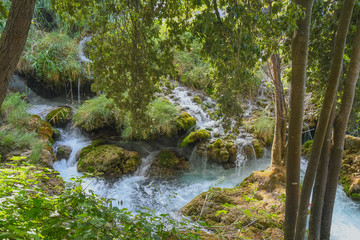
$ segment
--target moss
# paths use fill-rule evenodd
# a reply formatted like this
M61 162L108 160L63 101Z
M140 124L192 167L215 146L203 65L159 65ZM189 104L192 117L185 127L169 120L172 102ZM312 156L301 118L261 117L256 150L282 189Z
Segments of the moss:
M104 140L100 139L99 139L92 141L91 145L88 146L83 148L80 153L80 158L84 156L88 153L96 148L96 147L104 144Z
M53 139L54 131L48 122L41 121L41 126L40 126L37 131L41 138L47 141L51 144L55 143Z
M200 140L209 139L211 135L210 136L210 132L204 129L199 130L194 132L191 132L188 136L184 138L180 144L180 147L184 147L195 142Z
M46 119L49 122L54 126L59 127L64 127L67 123L71 121L73 114L72 116L72 111L70 107L60 107L53 110L47 114Z
M196 95L193 97L193 99L195 103L202 104L202 101L200 97Z
M360 151L360 138L349 135L348 134L345 138L345 149L350 152L355 153Z
M60 131L58 129L54 129L54 133L53 136L52 136L55 141L60 138Z
M159 152L159 153L155 158L155 159L152 163L148 171L148 175L152 176L163 177L168 177L176 175L183 171L187 170L189 169L189 165L187 160L183 157L179 157L177 153L175 151L169 150L163 150Z
M196 125L196 119L186 112L182 112L175 120L178 131L186 131L190 129Z
M305 157L309 158L312 150L313 140L309 140L305 142L302 146L302 153Z
M227 164L226 165L222 165L227 168L236 166L235 165L235 163L237 151L237 147L233 140L220 138L218 139L217 139L212 143L207 146L207 157L212 161L223 164Z
M101 145L96 146L100 142L96 142L88 148L84 151L81 152L79 161L77 167L79 172L86 172L93 173L97 176L103 175L106 177L119 177L125 174L134 173L137 169L141 162L141 158L139 154L135 152L131 152L124 149L115 145Z
M260 143L256 138L252 143L256 154L257 159L258 158L260 158L264 156L264 149Z

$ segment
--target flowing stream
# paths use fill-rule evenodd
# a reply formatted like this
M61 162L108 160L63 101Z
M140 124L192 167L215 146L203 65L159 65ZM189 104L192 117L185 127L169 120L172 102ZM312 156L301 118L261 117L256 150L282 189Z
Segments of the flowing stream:
M85 179L83 185L104 197L113 198L115 204L133 211L138 210L141 206L153 209L158 213L167 213L174 217L178 217L178 210L202 192L207 191L211 186L226 187L232 187L238 184L253 171L265 169L270 164L270 156L268 152L262 159L247 159L239 153L238 158L241 163L235 168L226 170L221 166L210 164L203 158L196 155L195 149L191 150L177 149L176 142L172 144L136 142L119 144L126 149L138 151L142 156L142 164L136 173L111 181L89 178ZM348 198L339 185L335 205L331 239L342 240L360 239L360 204ZM145 176L146 169L159 151L164 148L176 150L188 158L191 165L191 170L173 179L159 179L149 178ZM209 98L184 87L176 87L169 96L172 102L182 107L197 119L197 128L212 128L212 137L216 134L224 135L223 130L219 123L211 119L207 111L193 100L193 95L199 95L206 104L215 108L215 103ZM69 127L65 129L59 129L61 133L61 138L54 143L54 148L60 145L68 145L73 149L69 159L63 159L55 163L54 167L66 181L75 176L82 176L76 169L76 153L84 147L90 144L91 140L85 136L76 128ZM64 104L64 100L45 100L30 93L30 102L33 106L28 110L32 114L37 114L43 117L55 106ZM242 132L236 141L240 147L251 142L251 135ZM303 172L307 164L303 160L302 166Z

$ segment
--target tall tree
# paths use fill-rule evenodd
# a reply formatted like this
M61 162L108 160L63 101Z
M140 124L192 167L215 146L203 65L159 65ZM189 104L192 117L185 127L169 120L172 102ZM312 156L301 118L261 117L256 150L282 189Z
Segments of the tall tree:
M336 35L335 44L335 52L332 61L331 71L324 100L317 127L310 157L304 179L301 194L300 202L296 224L296 232L295 239L300 240L304 239L306 227L306 223L308 211L308 205L313 187L314 182L323 145L327 128L329 122L330 116L337 90L343 63L343 56L345 48L346 38L354 5L355 0L345 0L342 9Z
M335 120L334 133L334 145L333 145L330 157L330 162L327 180L326 190L324 200L324 204L322 214L321 235L321 239L325 240L330 239L330 234L333 210L339 176L340 172L343 153L346 130L347 125L354 99L357 79L359 79L360 63L360 21L357 26L356 36L354 42L348 71L343 93L340 109Z
M11 5L8 17L4 31L1 36L0 43L0 106L1 106L5 98L9 82L16 68L17 64L25 46L34 10L36 0L12 0Z

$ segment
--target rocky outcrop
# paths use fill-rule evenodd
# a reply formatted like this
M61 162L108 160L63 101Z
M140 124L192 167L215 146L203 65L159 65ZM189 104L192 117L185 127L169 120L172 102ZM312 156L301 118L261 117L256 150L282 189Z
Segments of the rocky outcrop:
M46 119L52 126L59 127L64 127L71 121L73 116L72 111L73 110L69 107L59 107L51 111L47 114Z
M180 173L189 169L189 164L186 158L178 156L178 155L175 151L169 150L161 150L154 160L151 164L149 169L148 170L147 174L148 176L157 177L170 177L178 175Z
M64 159L68 159L72 151L71 147L64 145L59 145L57 148L56 154L56 158L59 160Z
M134 173L141 164L141 159L140 155L136 152L132 151L128 151L122 148L115 145L111 145L105 144L103 145L101 141L94 141L91 145L82 149L77 166L78 171L92 173L96 176L103 176L109 178L121 177L122 175L127 174Z
M342 185L345 192L348 196L354 200L360 201L360 138L348 135L347 135L345 139L345 143L344 148L345 148L340 175L340 182Z
M194 219L204 221L212 231L214 226L216 230L220 230L219 239L283 239L283 226L285 207L285 169L271 168L264 171L258 171L254 172L237 187L231 189L223 188L212 188L208 191L201 194L195 198L180 210L184 215L189 216Z

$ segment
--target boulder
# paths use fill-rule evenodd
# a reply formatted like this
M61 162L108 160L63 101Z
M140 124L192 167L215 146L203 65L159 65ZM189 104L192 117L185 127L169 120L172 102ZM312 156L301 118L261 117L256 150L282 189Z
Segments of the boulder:
M69 107L59 107L51 111L46 115L46 119L52 126L59 127L64 127L71 121L73 116L72 111L73 110Z
M157 156L156 156L154 161L151 164L149 169L147 173L148 176L163 177L169 177L174 176L178 174L183 171L185 171L189 169L189 164L186 158L184 157L179 157L177 153L175 151L169 150L161 150Z
M68 159L72 151L71 147L69 146L63 145L59 145L57 148L56 154L56 158L59 160L64 159Z
M254 139L251 143L244 146L243 148L243 152L246 158L249 159L259 158L263 157L264 153L264 149L263 147L257 139Z
M85 172L92 173L96 176L104 175L102 176L112 178L116 177L120 177L124 174L134 173L141 164L141 159L140 155L136 152L132 151L128 151L122 148L115 145L100 145L97 141L95 143L85 148L81 151L79 160L77 166L78 172Z
M182 131L186 131L196 126L196 119L186 112L184 110L175 120L177 128L177 130L181 132Z
M237 145L235 144L233 140L220 138L215 141L207 146L207 156L209 160L218 163L222 164L224 168L228 168L235 167L235 163L237 152Z
M360 151L360 139L359 137L355 137L350 135L347 135L345 138L345 144L344 146L347 151L352 153L356 153Z
M192 132L187 136L184 138L180 144L180 147L184 147L195 142L207 139L209 139L211 136L209 131L204 129L200 129L200 130L193 132Z

